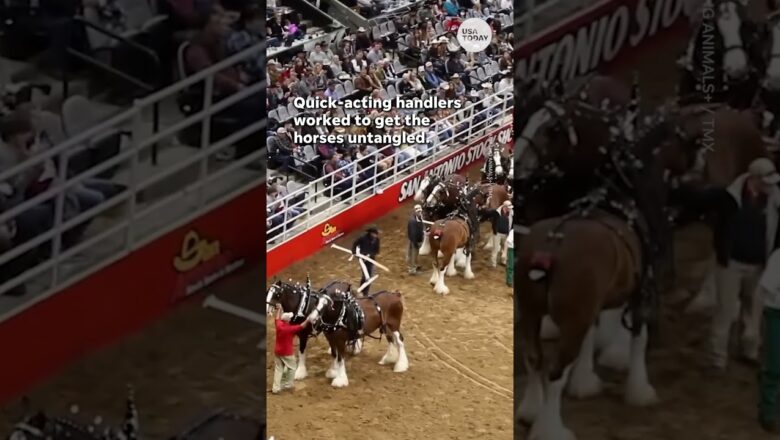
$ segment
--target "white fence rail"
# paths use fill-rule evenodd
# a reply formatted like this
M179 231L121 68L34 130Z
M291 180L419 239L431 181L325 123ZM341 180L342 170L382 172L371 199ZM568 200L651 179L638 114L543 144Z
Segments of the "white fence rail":
M425 147L411 146L415 155L409 154L408 150L400 150L391 156L392 165L382 169L379 150L366 157L374 159L374 163L358 172L355 161L311 182L307 185L269 203L268 228L267 233L268 240L266 249L270 250L294 238L316 225L336 215L345 209L435 162L445 156L467 146L472 141L488 133L512 118L513 110L512 100L508 97L500 98L496 95L484 97L482 110L476 110L474 105L462 109L435 124L435 141ZM336 178L337 173L347 174L343 179ZM444 125L443 120L451 127Z
M42 205L54 206L54 226L44 233L0 255L0 267L27 252L42 246L49 246L49 257L0 285L1 294L23 283L31 283L35 289L19 299L0 296L0 322L95 272L170 231L197 218L212 209L262 183L264 175L246 168L248 164L264 160L264 151L260 148L241 158L226 164L214 161L216 154L257 132L264 132L265 120L259 120L215 142L211 141L211 121L214 116L240 101L260 94L266 87L266 81L255 82L234 94L216 102L212 98L216 74L227 68L265 54L265 43L260 43L156 93L136 101L129 109L47 150L0 174L0 182L6 182L37 167L56 164L57 175L49 189L0 214L0 225L4 225L29 209ZM127 189L89 210L66 220L65 201L70 191L99 174L113 167L120 167L126 178L118 183L126 184ZM132 140L119 154L76 175L68 175L68 165L71 157L98 136L110 130L121 130L132 132ZM174 100L178 94L191 87L203 85L202 109L155 132L149 132L149 124L145 122L155 104ZM200 124L199 133L200 144L184 159L165 160L166 146L161 147L163 160L155 167L147 165L151 147L156 143L164 144L195 124ZM121 217L106 220L107 225L86 236L77 244L67 249L63 247L63 233L83 222L100 216L116 217L116 210L122 210ZM147 193L160 193L150 201Z

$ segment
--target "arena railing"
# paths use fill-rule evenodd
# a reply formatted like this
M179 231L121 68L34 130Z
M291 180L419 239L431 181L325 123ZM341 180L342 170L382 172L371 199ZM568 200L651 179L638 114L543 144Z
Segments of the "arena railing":
M479 138L511 119L514 107L511 98L488 95L483 101L498 98L497 102L487 103L481 111L475 111L475 106L470 106L453 113L444 119L451 124L451 128L446 127L435 131L436 140L430 148L427 156L402 157L403 150L392 155L393 165L384 170L380 168L379 150L366 157L374 157L374 164L357 172L355 162L346 165L299 188L268 204L269 211L279 211L274 213L269 212L267 219L267 250L271 250L336 215L345 209L422 169L442 158L469 146L470 142ZM359 173L373 172L373 177L368 182L357 179ZM348 188L341 191L331 190L341 183L348 183ZM453 132L444 142L438 139L449 130ZM336 174L346 171L350 176L337 180ZM477 116L486 116L476 123ZM442 124L438 121L433 126Z
M259 81L222 100L214 101L212 97L216 73L265 53L265 42L260 43L153 94L137 100L125 111L47 150L34 155L20 164L0 173L0 182L5 182L47 162L56 163L57 177L47 190L0 214L0 225L4 225L27 210L44 203L54 203L54 226L50 230L15 247L0 255L0 268L24 253L44 245L50 245L49 257L0 285L0 295L23 283L32 283L36 289L19 298L0 296L0 321L7 319L64 288L102 269L144 245L263 183L263 173L247 169L247 165L265 160L263 148L223 166L213 166L215 155L254 133L264 131L266 122L264 118L212 143L211 118L241 100L262 92L266 86L266 81ZM65 218L65 199L69 190L114 167L120 167L126 174L126 190L89 210L69 219ZM67 174L69 159L95 137L107 131L116 129L132 132L131 142L115 156L75 175ZM176 97L179 93L200 84L204 87L202 110L169 124L158 131L150 130L148 120L154 106ZM200 144L197 151L183 158L166 159L163 146L159 165L148 165L149 148L158 143L170 146L177 134L199 123ZM101 230L86 235L79 243L68 249L63 248L63 234L75 226L121 208L123 214Z

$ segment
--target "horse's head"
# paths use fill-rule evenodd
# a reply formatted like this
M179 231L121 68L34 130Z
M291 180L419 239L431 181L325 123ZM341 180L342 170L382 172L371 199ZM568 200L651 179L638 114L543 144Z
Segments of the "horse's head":
M749 73L750 69L746 47L746 43L743 38L743 27L749 20L746 6L747 0L716 0L713 4L712 17L716 28L722 40L723 46L723 55L722 64L723 70L728 78L735 80L743 79Z
M766 48L767 64L763 86L766 89L773 92L780 91L780 10L775 10L767 16L767 21L768 39Z
M430 209L436 207L440 205L447 187L444 181L439 180L432 188L429 194L425 200L424 208Z
M270 316L276 306L280 306L284 312L289 312L293 310L304 294L303 290L306 287L299 285L294 285L282 282L283 281L277 281L268 288L266 299L266 311Z
M414 199L415 202L420 203L424 202L429 195L434 186L440 181L440 176L430 173L424 177L420 183L419 187L415 194Z

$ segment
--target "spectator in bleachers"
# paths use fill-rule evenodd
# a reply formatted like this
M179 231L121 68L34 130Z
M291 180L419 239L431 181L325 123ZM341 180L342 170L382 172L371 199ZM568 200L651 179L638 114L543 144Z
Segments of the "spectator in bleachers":
M185 54L185 59L188 72L193 73L203 70L227 58L226 39L230 32L230 26L231 19L222 13L215 13L210 15L202 30L192 41ZM248 74L239 66L230 66L215 75L214 86L214 100L218 101L239 91L256 80ZM225 114L235 119L239 126L248 126L258 121L258 113L263 107L264 98L261 93L247 97L225 110ZM244 145L237 153L238 158L247 152Z
M376 64L377 63L384 58L384 54L382 48L382 42L374 42L374 43L369 50L366 56L367 61L372 64Z
M309 54L308 59L309 63L314 64L318 63L323 64L328 64L331 62L333 55L330 50L324 51L322 47L322 43L318 43L315 44L313 51Z
M514 63L512 57L512 52L509 50L505 50L499 60L499 69L502 71L507 71L511 70Z
M8 171L31 157L36 144L35 130L31 121L18 113L13 113L0 121L0 173ZM41 203L24 211L0 226L0 250L7 251L28 241L48 231L53 226L54 212L52 203ZM26 201L28 191L38 180L43 170L39 166L16 174L0 183L0 212L5 212ZM22 273L42 256L41 248L49 245L43 245L27 252L5 264L0 265L0 284ZM21 295L27 292L23 284L8 292L9 295Z
M360 50L364 51L370 48L372 43L370 39L366 29L362 27L359 27L356 34L355 39L354 47L356 51Z
M232 29L227 36L225 44L228 56L236 54L258 43L262 37L264 19L263 12L258 5L250 5L241 11L240 19L233 24ZM254 81L263 78L264 60L263 54L258 53L253 59L244 61L243 65L243 69Z
M444 4L443 5L444 12L449 16L457 16L459 11L458 5L456 4L455 0L445 0Z
M424 79L427 84L429 88L438 88L439 86L444 80L438 76L438 75L434 70L433 63L429 61L425 63L424 74Z
M331 99L338 100L342 99L343 97L339 95L338 90L337 92L336 87L339 83L335 80L331 80L328 84L327 88L324 93L325 96Z
M368 68L368 61L364 57L363 50L357 50L355 54L354 58L352 58L350 64L351 68L351 72L355 75L359 74L363 68Z
M291 138L287 134L287 130L283 127L278 127L276 135L267 139L269 167L274 168L280 167L284 171L294 167L295 163L294 156L298 147L293 143Z

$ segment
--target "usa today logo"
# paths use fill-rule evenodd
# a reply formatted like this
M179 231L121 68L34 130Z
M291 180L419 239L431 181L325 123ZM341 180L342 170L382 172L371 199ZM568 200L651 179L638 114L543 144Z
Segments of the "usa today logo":
M458 30L457 39L460 44L466 51L471 53L480 52L486 49L489 45L492 39L492 29L486 21L478 18L471 18L463 21Z

